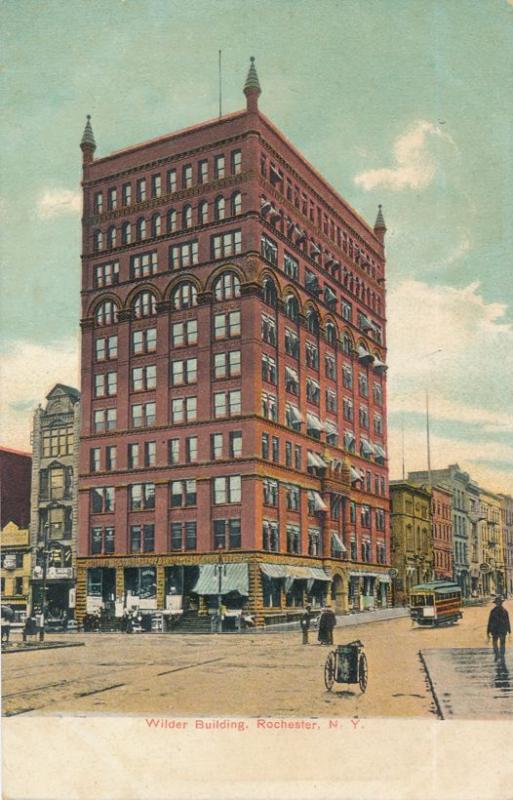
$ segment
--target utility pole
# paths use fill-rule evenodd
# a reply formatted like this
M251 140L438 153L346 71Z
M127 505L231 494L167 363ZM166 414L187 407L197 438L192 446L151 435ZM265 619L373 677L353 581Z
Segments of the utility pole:
M42 552L43 560L42 570L41 609L41 613L40 617L41 623L39 633L39 639L42 643L44 641L45 631L46 605L46 594L47 576L48 536L49 524L47 521L43 527L44 533L43 548Z
M427 453L428 480L428 483L430 490L432 486L431 457L430 439L429 408L429 391L426 387L426 431Z
M220 49L218 52L218 65L219 87L219 119L222 115L222 65L221 61L222 57L222 52Z

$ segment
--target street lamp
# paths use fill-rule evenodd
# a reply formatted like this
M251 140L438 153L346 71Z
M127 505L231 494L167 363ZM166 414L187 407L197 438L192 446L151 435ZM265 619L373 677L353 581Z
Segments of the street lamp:
M48 538L49 524L47 521L43 527L44 535L42 553L43 558L42 571L42 585L41 606L39 639L42 643L44 640L46 608L46 592L47 574Z
M223 563L223 559L222 554L223 546L221 543L218 548L218 563L217 567L218 573L218 633L222 632L223 623L221 610L222 606L222 581Z

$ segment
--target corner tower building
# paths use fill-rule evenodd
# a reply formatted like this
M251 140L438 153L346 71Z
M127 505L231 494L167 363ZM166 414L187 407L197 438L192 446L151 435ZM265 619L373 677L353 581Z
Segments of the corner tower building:
M227 628L249 614L258 625L295 617L307 601L317 606L329 599L339 613L389 602L389 511L386 445L385 224L380 208L374 229L359 216L258 109L260 86L253 59L245 85L246 109L97 158L90 119L83 135L82 412L77 616L99 609L108 617L135 607L172 627L209 626L222 597Z

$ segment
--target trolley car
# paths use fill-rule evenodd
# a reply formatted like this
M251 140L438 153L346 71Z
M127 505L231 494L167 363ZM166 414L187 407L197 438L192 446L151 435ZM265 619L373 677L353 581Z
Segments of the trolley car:
M412 622L422 626L437 626L453 624L462 618L462 595L460 586L452 582L435 581L430 583L420 584L412 588L410 594L410 615Z

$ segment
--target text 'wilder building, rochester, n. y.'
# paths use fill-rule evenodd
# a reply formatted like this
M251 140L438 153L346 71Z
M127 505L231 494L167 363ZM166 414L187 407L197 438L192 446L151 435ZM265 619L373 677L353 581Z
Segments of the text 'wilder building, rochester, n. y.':
M89 120L83 138L82 418L77 616L103 607L105 614L121 614L124 608L166 611L175 618L208 620L222 595L228 626L243 610L261 624L298 612L308 600L317 605L331 599L338 611L389 603L389 507L386 452L384 221L380 211L374 229L366 224L258 109L259 81L252 61L244 89L247 109L98 158Z

